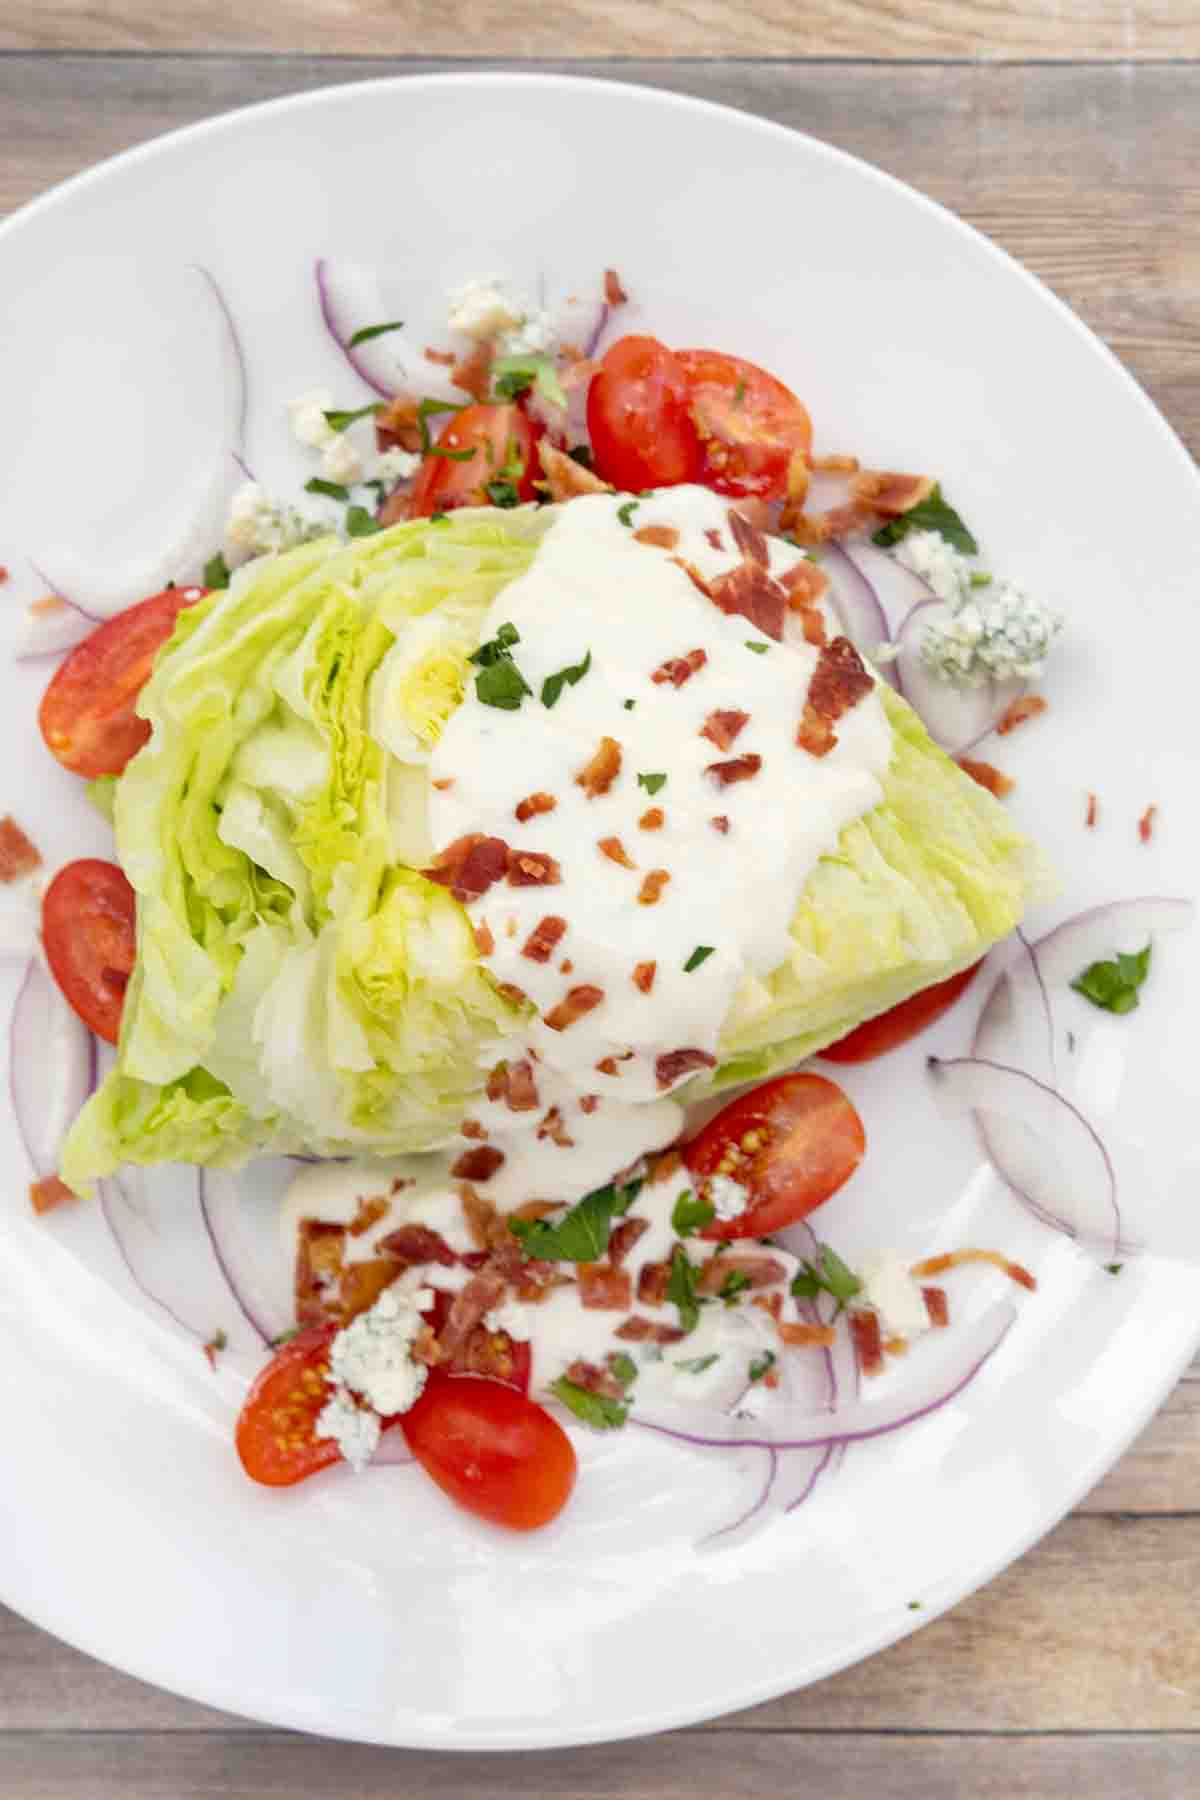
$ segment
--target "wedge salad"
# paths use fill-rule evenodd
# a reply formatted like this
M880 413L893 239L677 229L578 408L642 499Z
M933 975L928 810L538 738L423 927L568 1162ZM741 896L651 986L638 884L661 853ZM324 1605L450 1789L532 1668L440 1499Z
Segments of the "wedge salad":
M432 394L385 361L398 321L345 321L328 268L317 266L323 324L377 401L307 390L289 406L293 436L317 462L301 503L282 503L244 470L208 564L91 628L52 675L38 715L45 743L113 819L117 861L78 860L57 872L41 899L41 947L57 987L88 1030L116 1049L60 1144L37 1138L35 1205L94 1194L140 1165L194 1164L212 1245L262 1349L235 1437L248 1476L286 1487L328 1466L415 1458L450 1496L488 1520L524 1531L556 1517L576 1480L570 1429L640 1427L699 1450L765 1451L765 1476L733 1533L803 1499L847 1443L896 1430L959 1393L1001 1342L1015 1315L1004 1301L959 1327L943 1277L966 1262L999 1268L1017 1294L1035 1279L996 1248L962 1245L916 1263L885 1252L851 1270L807 1221L870 1161L868 1124L830 1074L796 1066L821 1052L834 1066L886 1053L948 1010L1001 941L1022 945L1049 1010L1036 950L1012 935L1054 879L1002 803L1007 778L971 753L1045 706L1033 693L1063 620L983 566L975 539L932 477L863 468L852 455L816 456L806 408L778 379L740 357L614 332L625 289L609 270L599 317L578 345L499 283L471 283L452 300L449 347L425 350ZM294 1317L267 1318L237 1274L236 1223L205 1200L205 1174L269 1155L295 1159L280 1213L281 1255L294 1266ZM995 1087L1008 1015L996 1000L969 1070L933 1072L962 1110L1014 1111ZM875 1401L868 1378L926 1331L945 1331L945 1356ZM1094 977L1090 1002L1122 1012L1145 953ZM1022 1191L1043 1217L1057 1216L1026 1156ZM1146 929L1186 923L1187 903L1163 902ZM1147 922L1089 926L1097 950Z

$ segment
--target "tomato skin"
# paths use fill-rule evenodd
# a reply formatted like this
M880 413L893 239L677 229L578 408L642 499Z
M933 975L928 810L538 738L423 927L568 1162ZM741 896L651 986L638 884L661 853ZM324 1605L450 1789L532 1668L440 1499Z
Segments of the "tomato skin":
M39 727L49 750L65 768L89 778L120 773L150 736L151 726L135 713L137 698L152 670L156 655L172 633L179 611L203 597L208 590L200 587L167 589L136 604L94 629L64 660L49 683L39 709Z
M332 1323L305 1330L281 1348L255 1379L239 1415L235 1436L236 1450L247 1475L260 1484L274 1487L291 1486L342 1459L335 1441L315 1438L314 1425L328 1398L328 1351L338 1327Z
M690 412L702 444L702 467L698 479L705 485L732 496L777 499L786 494L789 463L795 452L806 458L811 450L813 428L806 408L786 386L764 370L744 359L710 350L685 350L674 353L688 380Z
M534 484L540 473L535 453L537 434L525 412L515 403L479 404L453 414L436 438L434 450L473 451L466 461L432 453L426 454L409 497L408 510L410 518L425 517L464 506L493 504L486 491L487 483L501 477L501 470L515 461L523 464L520 476L503 476L515 485L520 501L530 501L538 497Z
M548 1412L509 1386L482 1376L432 1374L414 1406L399 1421L415 1458L443 1491L465 1509L490 1522L517 1531L535 1530L551 1522L567 1503L575 1483L578 1463L569 1438Z
M683 1151L685 1165L698 1179L721 1172L721 1163L734 1163L727 1173L746 1187L753 1199L744 1212L732 1220L715 1219L699 1233L703 1238L727 1240L767 1235L804 1217L829 1198L853 1174L865 1151L865 1133L859 1115L843 1091L824 1077L804 1072L776 1078L729 1103ZM748 1150L742 1144L750 1132L766 1140Z
M588 392L587 421L596 473L619 489L631 492L699 480L702 462L701 444L689 411L690 385L678 358L658 340L643 336L626 336L610 346Z
M981 961L943 981L919 992L885 1012L865 1022L842 1039L819 1052L821 1058L840 1064L854 1064L874 1059L906 1043L949 1010L965 990L981 966Z
M92 1031L114 1045L118 1039L126 985L134 966L136 947L136 896L119 866L99 859L80 859L61 868L46 889L42 905L42 938L47 961L58 986L76 1013Z

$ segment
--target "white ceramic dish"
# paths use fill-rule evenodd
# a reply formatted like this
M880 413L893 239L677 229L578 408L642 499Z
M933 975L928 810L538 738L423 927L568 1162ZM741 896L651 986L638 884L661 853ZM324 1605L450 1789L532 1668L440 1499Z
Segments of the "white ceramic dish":
M239 321L250 367L249 463L276 489L299 482L283 406L299 390L325 380L353 406L366 398L320 332L310 273L321 253L381 268L426 342L449 284L493 270L567 289L617 266L640 305L629 325L745 353L792 382L812 408L821 448L939 472L999 566L1070 613L1047 718L1003 744L1019 815L1059 859L1065 913L1099 898L1196 890L1194 693L1200 641L1192 587L1200 542L1200 485L1180 444L1109 354L1051 295L983 239L917 194L827 146L742 115L648 90L527 75L452 75L345 87L237 113L134 151L50 194L0 230L7 326L0 349L7 438L22 454L0 497L0 552L14 573L5 606L36 590L23 560L64 544L117 558L168 530L182 482L204 468L220 430L210 334L187 283L195 262L217 273ZM240 1479L229 1438L244 1379L232 1363L217 1371L130 1294L86 1211L32 1221L23 1198L28 1175L11 1118L0 1116L5 1191L0 1319L7 1453L0 1499L0 1597L38 1623L128 1671L224 1708L307 1730L394 1744L473 1749L569 1744L659 1730L753 1703L870 1655L979 1586L1044 1532L1113 1462L1167 1392L1200 1337L1189 1271L1147 1258L1112 1280L1023 1216L982 1164L969 1128L938 1119L923 1085L922 1054L969 1043L970 1001L915 1048L848 1076L871 1135L868 1161L821 1226L848 1258L870 1246L995 1242L1036 1269L1041 1284L1003 1348L963 1399L906 1436L856 1450L801 1512L727 1556L700 1555L694 1542L730 1511L731 1476L635 1434L585 1443L579 1494L562 1522L531 1542L503 1540L452 1511L413 1470L339 1471L294 1493L259 1492ZM1163 945L1153 1000L1123 1030L1103 1103L1146 1135L1186 1131L1200 1093L1192 1046L1200 957L1186 936ZM32 722L46 668L0 662L0 799L34 832L51 862L107 847L106 831L39 743ZM1140 845L1134 823L1149 800L1161 808L1155 841ZM986 1279L961 1287L963 1317L996 1291ZM1101 795L1102 828L1083 830L1085 791Z

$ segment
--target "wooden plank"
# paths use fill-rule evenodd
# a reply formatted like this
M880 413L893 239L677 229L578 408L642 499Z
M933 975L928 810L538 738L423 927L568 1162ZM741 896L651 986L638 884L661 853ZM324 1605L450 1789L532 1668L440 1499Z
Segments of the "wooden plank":
M40 0L27 8L12 8L0 29L0 48L55 50L267 50L335 54L394 52L410 55L501 56L607 55L616 56L713 56L919 58L1134 58L1194 56L1200 51L1200 11L1192 0L1074 0L1066 7L1049 0L1017 0L1003 7L986 0L811 0L800 8L788 0L612 0L601 6L570 0L548 8L532 0L408 0L401 11L392 0L261 0L253 8L225 0L173 0L170 6L151 6L144 0L108 0L101 7L84 0Z
M728 102L836 143L917 185L983 229L1044 279L1106 339L1161 406L1195 454L1200 448L1200 210L1200 67L932 68L671 65L638 62L621 66L622 77ZM396 65L377 60L346 66L330 58L166 59L0 57L0 118L4 119L6 154L0 169L0 212L116 150L229 107L312 88L353 74L367 77L394 72ZM613 73L606 65L570 64L581 73Z

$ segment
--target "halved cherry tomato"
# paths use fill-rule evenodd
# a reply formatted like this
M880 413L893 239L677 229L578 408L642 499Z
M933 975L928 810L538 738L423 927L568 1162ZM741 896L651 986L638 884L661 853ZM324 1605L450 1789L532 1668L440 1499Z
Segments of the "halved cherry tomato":
M709 350L684 350L674 353L688 380L690 413L703 447L703 462L698 481L728 495L779 498L786 493L788 466L794 452L807 457L812 443L812 424L806 408L785 385L756 365L737 357Z
M440 432L431 451L426 454L409 499L408 514L415 519L465 506L494 504L487 490L489 482L510 483L521 502L537 498L534 483L539 474L535 453L536 433L524 411L514 403L472 404L453 414Z
M115 864L97 859L80 859L61 868L47 888L42 903L42 938L48 964L65 998L88 1027L110 1043L117 1043L126 986L135 963L135 894L122 870Z
M170 636L179 612L205 595L203 587L170 588L137 603L93 631L67 657L52 678L39 708L39 725L48 748L65 767L88 778L119 773L150 736L151 724L135 715L136 699L150 674L158 652Z
M460 1365L459 1372L486 1376L511 1386L522 1394L528 1394L532 1364L532 1351L529 1341L513 1339L505 1332L493 1332L481 1323L471 1335L463 1349L468 1362L466 1369ZM435 1333L440 1335L447 1322L454 1294L435 1288L433 1305L426 1315Z
M340 1460L340 1452L334 1440L316 1437L315 1424L329 1397L328 1351L339 1327L332 1323L305 1330L281 1348L256 1378L243 1405L236 1427L235 1444L245 1472L255 1481L268 1486L290 1486Z
M949 1010L971 981L981 964L977 963L945 980L921 991L876 1017L868 1020L841 1039L820 1052L821 1057L839 1063L857 1063L870 1060L904 1044Z
M570 1440L550 1414L511 1387L485 1377L434 1374L413 1407L399 1419L416 1460L449 1497L476 1515L513 1530L530 1531L549 1523L564 1507L574 1487L578 1465Z
M641 336L626 336L610 346L588 392L587 418L595 471L619 489L635 492L662 485L672 485L700 479L702 456L700 441L689 411L689 380L678 358L657 339Z
M801 1219L826 1200L852 1176L865 1150L865 1132L857 1111L841 1089L821 1076L801 1072L773 1080L732 1102L710 1121L683 1152L686 1167L698 1178L724 1173L747 1188L752 1200L744 1212L732 1220L715 1220L700 1233L707 1239L731 1239L763 1236Z

